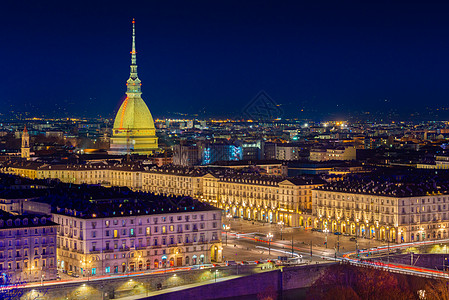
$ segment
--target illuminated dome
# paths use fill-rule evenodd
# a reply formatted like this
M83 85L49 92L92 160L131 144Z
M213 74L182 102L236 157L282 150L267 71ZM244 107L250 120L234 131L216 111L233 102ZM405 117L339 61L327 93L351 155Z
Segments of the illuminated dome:
M120 107L117 113L114 124L114 129L155 129L154 122L151 114L147 106L142 98L131 99L127 97L123 102Z
M135 23L133 19L133 29L130 73L130 77L127 81L127 96L121 105L117 113L114 123L110 148L109 153L121 155L133 153L146 155L151 154L158 149L158 139L156 135L154 123L151 113L147 106L141 97L141 82L137 75L137 70L135 44Z

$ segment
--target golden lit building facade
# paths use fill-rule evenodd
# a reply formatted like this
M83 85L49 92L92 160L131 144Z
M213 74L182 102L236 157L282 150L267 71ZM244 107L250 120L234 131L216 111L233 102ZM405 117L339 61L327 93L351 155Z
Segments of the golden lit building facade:
M283 221L286 226L306 226L312 210L312 189L324 184L325 180L317 179L284 178L269 176L238 176L238 172L230 171L233 175L213 175L204 169L196 169L184 167L154 167L130 164L108 165L101 163L93 165L49 165L30 162L22 162L3 167L0 171L34 179L55 178L67 183L82 184L100 184L106 186L125 186L132 189L167 195L184 195L206 201L234 216L250 220L273 223Z
M228 214L248 220L258 221L272 223L277 223L282 221L285 226L305 226L305 214L312 212L312 189L326 183L321 180L312 179L306 180L295 178L280 179L275 177L249 176L216 176L208 174L203 177L203 192L202 199L222 209Z
M424 196L404 197L396 197L392 195L351 193L321 188L312 191L313 199L313 218L308 219L308 225L333 232L339 232L353 236L370 238L394 242L408 242L447 238L449 233L449 195L439 194L429 194Z

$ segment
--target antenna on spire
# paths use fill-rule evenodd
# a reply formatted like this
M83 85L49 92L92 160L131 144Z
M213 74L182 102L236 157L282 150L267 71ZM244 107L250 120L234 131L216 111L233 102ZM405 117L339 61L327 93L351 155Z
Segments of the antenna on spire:
M132 65L135 65L136 63L136 57L135 40L135 20L133 17L132 24L133 28L132 37L132 52L131 50L132 58Z
M127 87L128 85L127 91L130 92L140 92L140 82L137 75L136 51L135 42L135 20L133 17L132 22L132 45L131 58L130 73L130 77L127 82Z

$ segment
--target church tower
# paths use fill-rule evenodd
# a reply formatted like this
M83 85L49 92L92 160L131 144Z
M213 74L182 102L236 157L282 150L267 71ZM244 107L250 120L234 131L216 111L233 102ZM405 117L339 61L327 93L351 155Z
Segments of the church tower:
M26 158L28 161L30 158L30 145L29 140L30 140L28 131L25 124L25 127L22 134L22 139L21 152L21 156L22 158Z
M132 153L145 155L153 153L158 147L158 140L152 116L147 106L141 96L141 82L137 75L136 51L135 46L135 21L133 18L132 25L132 48L131 55L130 76L126 83L127 87L126 96L117 113L114 123L109 154L123 155Z

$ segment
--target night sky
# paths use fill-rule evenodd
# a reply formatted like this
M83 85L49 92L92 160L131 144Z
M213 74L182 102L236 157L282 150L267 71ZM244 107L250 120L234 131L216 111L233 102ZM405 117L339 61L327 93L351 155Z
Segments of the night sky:
M142 84L143 97L155 117L175 116L179 113L197 113L201 116L235 116L240 114L247 103L263 89L275 102L281 104L286 117L315 117L329 112L346 113L351 111L380 109L423 109L428 106L449 106L449 4L425 1L420 2L378 1L374 2L308 1L97 1L93 4L87 1L8 1L0 7L0 104L0 112L7 113L10 109L84 116L113 116L125 94L125 83L129 75L132 17L136 19L136 37L138 71Z

